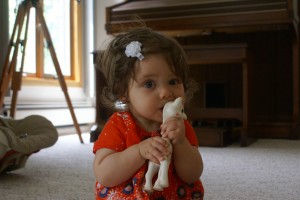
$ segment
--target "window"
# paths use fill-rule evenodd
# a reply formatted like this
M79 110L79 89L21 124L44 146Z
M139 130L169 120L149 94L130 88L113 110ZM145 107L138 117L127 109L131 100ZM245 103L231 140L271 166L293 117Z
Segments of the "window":
M37 1L23 0L24 1L16 0L9 0L9 19L10 35L12 35L13 30L20 3L24 3L26 1L34 3L37 2L40 6L39 8L31 7L27 35L26 49L24 50L24 44L21 43L19 47L18 59L17 70L19 70L21 65L20 61L22 56L20 52L25 52L23 74L27 77L24 79L31 81L42 80L47 81L55 79L57 75L49 49L51 46L45 39L43 30L39 19L36 14L36 9L43 8L43 13L52 41L53 46L62 72L66 80L76 82L80 82L80 76L79 72L81 59L78 48L81 47L80 35L81 25L79 25L81 14L80 4L75 0L41 0ZM25 16L21 40L25 38L26 17Z

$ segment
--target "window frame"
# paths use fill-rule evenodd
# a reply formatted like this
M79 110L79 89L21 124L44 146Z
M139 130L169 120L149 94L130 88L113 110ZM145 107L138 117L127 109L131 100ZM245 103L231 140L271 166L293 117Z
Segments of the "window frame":
M82 14L82 5L76 0L70 0L70 54L71 76L63 76L68 86L82 86L82 53L80 53L82 50ZM36 68L36 74L26 74L26 76L23 76L23 83L27 85L50 85L54 86L59 85L59 81L52 76L45 76L43 73L44 66L43 62L44 62L43 56L44 52L44 34L42 29L36 29L36 60L37 66L41 66ZM42 0L39 6L43 7ZM39 23L38 18L36 21L37 25Z

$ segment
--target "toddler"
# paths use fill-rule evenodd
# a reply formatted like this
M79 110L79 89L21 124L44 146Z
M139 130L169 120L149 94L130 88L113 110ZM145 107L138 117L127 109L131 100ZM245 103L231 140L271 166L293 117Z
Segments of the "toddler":
M94 172L96 180L96 199L164 199L168 200L185 199L203 199L204 191L200 178L203 170L203 164L195 133L189 122L176 117L169 118L166 122L162 124L162 113L164 105L168 102L174 100L178 97L182 97L186 103L192 95L194 86L188 76L188 66L184 52L180 45L172 38L158 33L145 27L131 30L114 37L100 58L100 65L107 83L102 92L102 103L109 108L117 108L116 112L109 118L97 140L94 144L93 152L95 153L94 164ZM148 160L159 164L169 153L167 143L161 136L169 138L173 148L172 159L168 172L169 186L162 191L147 192L143 190Z

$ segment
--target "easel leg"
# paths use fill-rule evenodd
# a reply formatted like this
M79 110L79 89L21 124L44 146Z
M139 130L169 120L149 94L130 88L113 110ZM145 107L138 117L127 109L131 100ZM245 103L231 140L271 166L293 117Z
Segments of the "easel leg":
M59 82L62 89L64 93L70 112L77 132L81 143L83 143L83 139L82 138L80 129L75 115L71 101L69 95L68 96L67 86L65 82L64 77L62 73L53 45L48 28L47 28L45 20L39 5L37 5L36 8L36 13L39 20L40 20L44 35L48 44L50 53L56 70L58 77Z
M30 9L31 5L29 4L28 3L26 8L23 20L25 20L25 16L26 16L25 33L23 44L23 49L21 61L21 65L19 71L15 68L14 72L13 70L11 87L12 91L11 107L10 112L10 117L14 118L15 116L16 107L17 101L18 93L21 89L22 77L24 66L25 54L27 41L28 31L29 22L30 14Z
M0 86L0 106L3 107L4 103L4 98L7 92L9 87L9 83L16 68L17 59L17 55L19 50L20 39L24 21L25 13L26 15L27 10L29 10L29 5L24 3L22 3L19 7L16 19L13 30L13 32L8 49L4 66L2 72L2 74ZM14 45L15 45L13 52L12 61L10 62L11 53L13 44Z

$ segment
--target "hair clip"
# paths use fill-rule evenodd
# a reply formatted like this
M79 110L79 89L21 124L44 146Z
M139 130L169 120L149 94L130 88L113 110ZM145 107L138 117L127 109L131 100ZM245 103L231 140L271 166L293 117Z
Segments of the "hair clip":
M133 41L129 43L126 47L125 53L127 57L135 57L139 59L140 60L141 60L145 57L141 54L141 48L142 44L140 42L136 41Z

